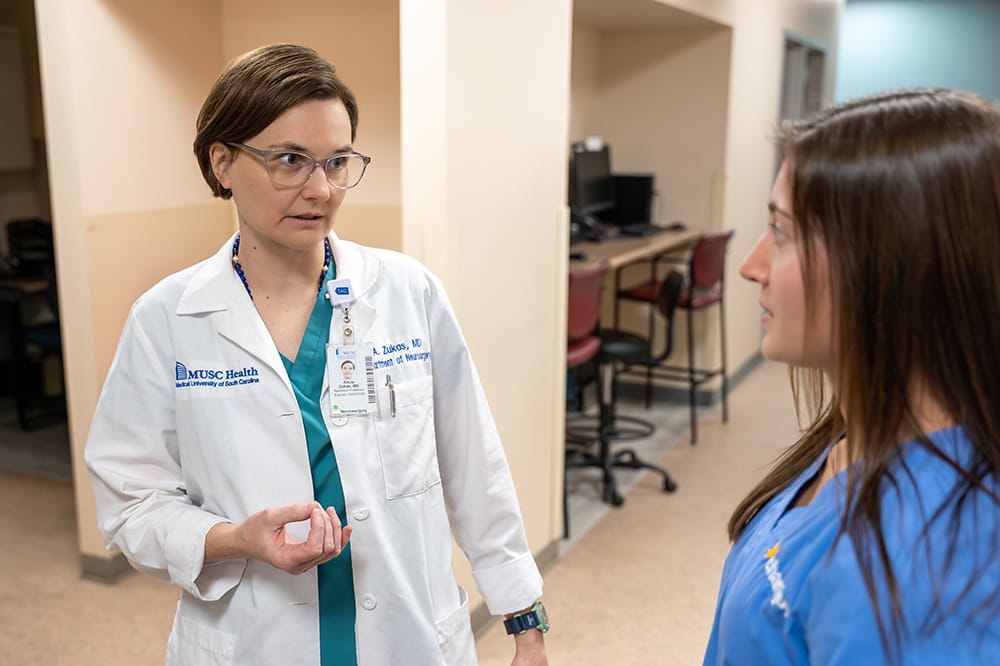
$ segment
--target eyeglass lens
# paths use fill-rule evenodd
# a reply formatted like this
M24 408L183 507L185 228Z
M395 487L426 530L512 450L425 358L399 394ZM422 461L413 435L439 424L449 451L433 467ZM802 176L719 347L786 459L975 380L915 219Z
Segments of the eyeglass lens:
M315 164L312 158L300 153L290 152L280 152L269 155L266 160L269 175L275 184L283 186L299 186L305 183L311 175ZM326 177L333 186L343 189L354 187L360 181L366 166L362 158L355 155L333 156L325 161Z

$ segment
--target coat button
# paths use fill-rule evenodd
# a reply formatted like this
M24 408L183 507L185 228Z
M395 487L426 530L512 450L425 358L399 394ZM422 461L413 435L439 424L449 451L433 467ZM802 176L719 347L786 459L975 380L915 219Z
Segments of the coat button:
M331 421L334 426L341 427L347 424L349 419L347 416L339 416L335 417L331 417Z
M376 600L374 596L370 594L366 594L362 596L361 602L361 606L366 610L374 610L377 604Z
M352 510L352 516L357 520L361 521L365 520L369 517L370 513L369 508L365 506L360 506Z

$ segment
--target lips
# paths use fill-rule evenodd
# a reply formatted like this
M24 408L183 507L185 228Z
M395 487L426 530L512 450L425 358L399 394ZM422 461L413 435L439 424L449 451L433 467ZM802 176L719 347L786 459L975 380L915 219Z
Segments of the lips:
M773 318L774 314L766 307L761 303L759 304L762 310L762 314L761 316L763 321L767 321Z

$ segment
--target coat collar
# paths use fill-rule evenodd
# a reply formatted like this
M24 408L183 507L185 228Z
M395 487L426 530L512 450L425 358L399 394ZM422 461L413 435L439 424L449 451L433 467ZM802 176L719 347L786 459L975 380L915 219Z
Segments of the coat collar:
M249 300L244 298L245 289L232 268L231 250L235 235L234 233L217 252L202 263L186 287L179 301L176 313L180 315L194 315L232 309L235 304L250 305ZM335 261L337 278L350 278L359 301L366 300L366 296L374 287L381 269L381 261L355 243L341 240L332 231L329 237Z
M176 312L180 316L191 316L222 311L218 327L219 333L276 368L283 368L280 357L260 317L247 297L244 286L233 270L231 249L235 233L218 251L199 266L179 299ZM355 243L340 240L332 231L329 238L334 256L338 278L350 278L358 300L350 309L355 328L355 339L359 344L363 342L374 320L375 311L370 299L380 273L382 262L376 255ZM331 342L343 335L339 312L331 312L335 318L331 333Z

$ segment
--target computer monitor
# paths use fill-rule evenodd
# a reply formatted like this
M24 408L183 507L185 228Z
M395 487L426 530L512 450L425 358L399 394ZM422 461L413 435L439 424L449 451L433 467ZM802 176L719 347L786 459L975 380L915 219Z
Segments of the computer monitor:
M573 144L570 164L570 206L573 212L579 215L596 216L615 208L615 192L610 163L610 152L607 144L596 150L588 150L584 144Z

